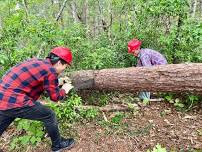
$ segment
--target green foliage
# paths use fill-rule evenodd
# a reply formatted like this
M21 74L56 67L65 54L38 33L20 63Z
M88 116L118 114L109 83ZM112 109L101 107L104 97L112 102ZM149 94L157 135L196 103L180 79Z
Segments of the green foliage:
M189 5L187 0L152 0L150 1L149 1L147 5L147 9L146 11L151 15L157 16L161 15L165 15L176 16L183 12L188 11L188 7Z
M165 95L164 97L166 100L167 101L170 103L174 104L174 105L178 110L182 110L187 111L191 109L192 107L200 102L201 102L201 97L199 96L194 95L190 94L184 95L180 97L176 97L176 95L174 94L170 94L172 93Z
M165 98L168 102L169 100L169 103L175 104L173 105L178 109L182 109L184 106L183 102L178 98L174 98L174 95L172 94L167 94L169 95L165 96Z
M83 68L94 69L101 69L107 66L112 67L114 64L115 60L113 60L113 58L115 55L115 54L112 50L105 48L97 48L99 49L92 50L92 53L90 50L84 58L82 64L85 67Z
M144 106L145 105L148 105L150 103L149 100L150 99L145 98L143 101Z
M73 122L75 121L84 119L91 120L95 119L98 115L98 110L96 109L89 109L87 110L79 109L79 112L76 107L78 107L82 105L82 101L81 97L74 93L71 94L68 99L58 104L52 103L54 102L49 102L48 105L51 109L53 109L57 116L58 119L62 121Z
M147 150L147 152L162 152L167 152L166 148L160 147L162 146L158 143L153 149L152 151L151 150Z
M82 105L81 104L81 97L77 96L79 95L74 94L67 99L67 100L62 102L58 104L51 102L48 103L48 106L52 109L53 109L57 116L60 120L65 120L71 122L77 120L79 118L79 114L76 112L75 107L76 106Z
M200 102L202 102L201 99L201 97L194 95L187 95L186 100L186 106L187 104L186 110L190 110L192 107Z
M111 118L111 122L114 124L120 124L122 121L124 117L124 114L122 113L118 113L113 117Z
M187 12L189 5L188 1L178 0L154 0L148 1L138 0L135 6L133 5L133 1L121 2L123 1L112 2L113 8L117 14L120 12L125 13L125 9L132 10L128 12L128 24L121 24L115 20L111 26L111 37L106 33L102 33L92 37L87 34L91 31L85 25L72 23L62 29L53 19L47 20L47 16L50 15L50 12L45 17L36 13L39 8L36 8L40 3L44 5L47 4L42 0L38 1L36 0L29 4L31 9L33 7L32 13L30 13L28 17L23 8L19 10L14 9L17 1L13 1L12 3L4 3L3 7L4 13L8 8L12 9L12 13L4 16L3 21L0 38L0 50L3 57L0 62L4 67L0 74L4 72L17 63L31 57L38 55L43 58L48 54L49 50L55 46L68 46L72 49L74 56L74 60L73 69L99 69L115 67L126 67L135 65L136 61L134 57L127 54L127 44L128 40L135 37L143 40L143 47L152 48L157 50L165 54L169 62L173 62L173 58L177 58L179 62L201 62L202 60L200 37L202 32L201 21L188 17ZM178 17L182 17L182 25L178 26ZM103 7L110 5L106 2L102 2ZM91 5L95 5L93 1L90 1ZM82 1L79 1L79 5L81 5ZM165 24L169 21L169 25ZM127 32L123 30L127 28ZM40 49L42 52L38 54ZM135 16L135 21L132 20ZM51 11L47 9L46 12Z
M116 112L118 113L114 113L116 114L114 115L107 121L102 119L102 120L98 122L105 130L105 133L109 135L110 134L127 134L128 132L129 127L127 123L124 123L123 119L127 117L127 115L125 114L120 112Z
M73 122L73 121L85 119L90 120L95 119L98 115L98 110L96 109L90 109L86 110L76 111L75 106L77 106L81 105L81 97L73 93L72 94L68 99L62 103L56 104L52 102L49 102L48 105L51 109L53 109L57 116L57 117L60 121ZM24 119L16 119L15 124L16 122L17 130L18 130L22 132L23 133L19 136L13 138L11 144L11 149L13 149L17 148L18 145L26 145L28 144L35 145L43 139L45 133L43 128L43 124L41 122L28 120Z
M143 40L143 46L151 48L158 50L164 54L165 54L169 62L172 63L176 58L178 63L183 62L201 62L201 41L199 37L201 37L201 22L195 18L191 18L188 13L190 8L188 0L152 0L148 1L140 0L136 2L136 16L137 20L133 23L131 23L133 35L133 37L137 37Z
M16 148L20 145L25 145L29 144L36 145L36 143L40 142L44 136L43 126L41 122L28 120L24 119L16 119L15 123L16 123L18 132L19 131L23 131L21 135L13 138L11 143L10 146L11 149L15 149Z
M97 117L99 112L98 113L98 109L90 108L92 109L84 110L80 110L80 113L79 113L81 117L88 120L92 120L96 118Z
M0 38L0 51L2 51L2 55L4 56L3 64L1 60L1 62L3 65L5 70L7 70L12 66L19 62L31 57L37 54L41 46L41 44L47 44L52 45L54 42L54 38L57 33L54 25L47 22L46 20L34 17L30 17L31 21L31 22L25 20L25 15L23 12L19 12L11 15L5 20L3 29L2 30L2 34Z
M122 1L124 0L102 1L100 4L102 8L103 17L110 29L104 31L102 28L95 25L101 23L102 16L97 11L97 1L89 0L88 22L82 22L83 4L82 0L77 1L77 12L82 21L74 23L72 16L67 13L67 7L64 11L63 16L59 22L55 22L55 14L58 13L58 5L51 6L44 0L33 0L28 3L28 9L29 13L27 14L21 0L6 0L0 2L1 7L0 30L0 77L10 68L16 64L29 58L36 56L43 58L49 53L50 49L56 46L66 46L70 47L73 53L73 65L70 70L89 69L98 69L111 68L130 67L135 65L137 61L132 55L127 54L127 42L133 38L140 38L143 42L142 47L154 49L163 53L171 64L176 58L178 63L185 62L202 62L202 46L201 39L202 29L201 14L198 12L194 18L189 14L190 4L188 0L135 0L135 4L133 0ZM63 103L59 104L50 103L49 106L53 109L60 120L67 120L70 122L83 118L90 120L95 118L98 114L96 109L83 110L79 114L74 107L81 105L82 99L77 95L73 95ZM11 148L15 148L17 144L35 144L42 139L43 135L41 132L43 129L40 123L19 120L21 121L17 121L18 128L25 131L25 134L13 140ZM195 105L201 101L201 97L190 94L178 97L174 95L165 95L165 99L179 109L189 110ZM94 104L96 103L101 106L108 104L109 98L107 94L98 95L99 93L92 97L90 102ZM109 124L115 128L121 125L124 117L123 113L119 113L110 120ZM113 13L112 23L109 23L110 18L107 19L110 13ZM19 10L15 8L18 2L21 5ZM38 128L39 133L28 125ZM146 100L143 103L148 104Z
M109 96L111 95L105 92L97 91L97 92L95 91L91 93L88 99L86 96L85 100L86 99L85 103L87 104L99 106L104 106L108 104L111 96Z

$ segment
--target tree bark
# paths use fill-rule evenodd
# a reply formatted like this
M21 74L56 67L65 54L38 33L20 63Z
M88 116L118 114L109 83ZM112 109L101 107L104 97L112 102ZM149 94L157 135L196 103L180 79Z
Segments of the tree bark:
M80 21L78 17L77 10L76 2L74 1L72 1L71 4L71 11L72 9L71 13L72 11L72 16L74 20L74 23L79 23Z
M202 94L202 63L192 63L190 64L176 64L164 65L149 67L136 67L116 69L91 70L72 72L69 76L72 80L72 82L76 89L80 90L85 89L109 90L116 90L126 92L144 91L161 92L187 92L199 94Z
M81 16L82 22L83 23L87 26L88 26L88 0L85 0L84 3L84 4L82 8L82 12Z
M97 27L100 28L109 35L109 30L112 24L112 14L110 6L110 5L109 3L108 9L109 19L109 21L106 20L108 19L105 19L107 16L105 17L104 12L104 7L105 7L103 3L103 1L98 0L98 10L99 14L98 23L99 23Z
M197 4L197 0L192 0L191 3L191 8L190 13L192 18L193 17L194 19L196 12Z
M136 110L140 109L138 105L136 104L131 104L131 107L125 104L109 104L111 105L107 105L103 107L95 106L76 106L75 108L79 110L81 109L84 110L88 110L94 108L104 112L108 112L123 111L133 111L135 108Z
M27 4L28 6L27 1L28 0L23 0L24 9L25 9L26 14L27 18L29 14L28 8Z
M202 0L199 1L200 5L199 8L200 6L200 15L202 18Z
M62 18L62 14L67 2L67 0L64 0L63 4L62 5L56 18L56 22L57 21L61 18Z

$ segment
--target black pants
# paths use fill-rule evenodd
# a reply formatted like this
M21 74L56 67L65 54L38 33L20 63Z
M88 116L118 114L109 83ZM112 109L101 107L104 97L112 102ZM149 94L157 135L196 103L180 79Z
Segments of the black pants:
M58 127L58 125L55 114L52 110L38 102L35 102L35 105L31 107L25 107L12 109L6 110L0 110L0 136L1 136L8 126L13 122L15 118L22 118L26 119L42 121L43 122L50 137L52 141L53 146L59 143L60 141L60 135Z

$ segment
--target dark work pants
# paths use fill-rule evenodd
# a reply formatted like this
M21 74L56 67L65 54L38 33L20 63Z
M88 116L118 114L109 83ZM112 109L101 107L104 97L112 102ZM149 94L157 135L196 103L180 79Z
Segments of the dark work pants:
M52 141L53 146L58 144L60 141L60 135L58 127L58 125L55 114L52 110L38 102L35 102L35 105L30 107L27 106L27 107L18 108L6 110L0 110L0 137L6 129L15 119L16 118L21 118L33 120L37 120L43 122L48 133Z

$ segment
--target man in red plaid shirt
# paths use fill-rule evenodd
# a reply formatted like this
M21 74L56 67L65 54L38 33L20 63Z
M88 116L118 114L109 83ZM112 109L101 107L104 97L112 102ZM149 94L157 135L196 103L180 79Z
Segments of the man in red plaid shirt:
M50 137L52 142L52 151L59 151L63 149L68 149L72 148L75 142L73 138L66 139L60 136L57 122L55 114L52 110L43 105L37 101L43 91L46 91L50 97L52 101L62 100L68 92L70 88L67 84L63 85L61 90L59 87L58 75L64 71L71 64L72 60L72 54L70 48L61 47L57 47L52 50L48 57L44 60L35 58L29 60L21 63L17 65L12 68L4 75L0 81L0 137L8 126L17 118L22 118L26 119L42 121L43 122Z

